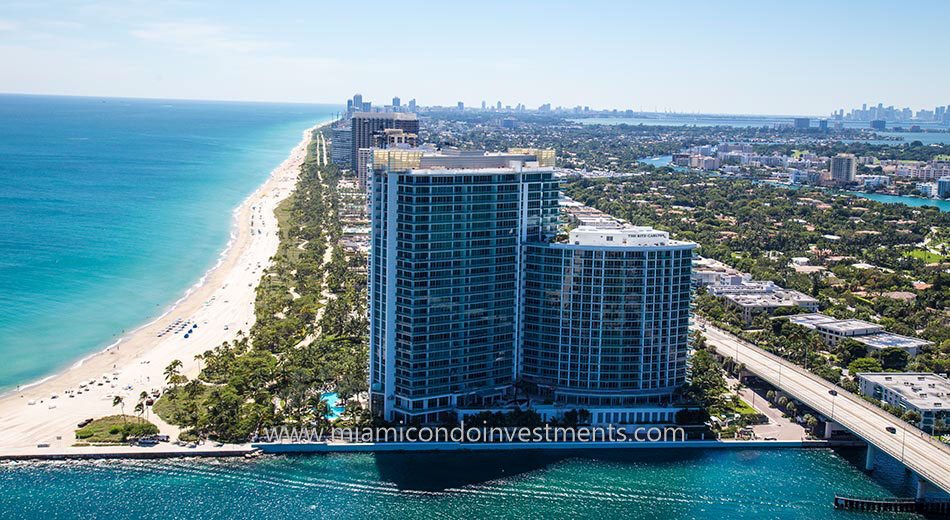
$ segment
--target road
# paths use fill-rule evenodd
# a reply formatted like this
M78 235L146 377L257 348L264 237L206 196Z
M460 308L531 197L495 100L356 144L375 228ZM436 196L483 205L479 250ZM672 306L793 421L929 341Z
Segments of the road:
M764 391L760 394L757 390L743 385L737 394L759 412L768 418L769 423L753 425L752 429L758 439L762 439L771 437L783 441L791 441L802 440L806 438L806 429L784 415L781 410L772 406L764 395ZM727 383L732 387L736 386L737 381L731 377L727 377Z
M950 492L950 447L930 438L927 434L857 396L786 361L705 322L705 328L702 332L711 346L720 354L732 357L745 365L747 369L761 378L778 387L820 413L846 428L863 439L896 459L925 479L945 491ZM896 427L896 433L888 433L887 427ZM829 394L833 390L837 392L836 396Z

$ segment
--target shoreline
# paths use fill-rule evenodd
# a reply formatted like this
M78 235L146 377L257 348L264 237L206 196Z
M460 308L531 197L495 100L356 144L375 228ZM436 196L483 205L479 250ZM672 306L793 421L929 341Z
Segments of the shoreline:
M175 358L182 362L181 374L192 377L199 371L200 361L194 356L236 338L240 331L247 332L253 323L256 288L279 243L279 234L274 209L293 191L314 130L327 125L330 121L320 121L302 132L302 139L256 189L233 210L228 242L211 267L177 299L155 317L138 326L101 350L84 356L62 370L0 394L0 455L23 455L59 451L72 446L77 423L87 418L115 415L123 411L130 415L140 392L148 392L165 386L163 370ZM151 414L148 418L164 433L176 438L179 430ZM112 406L112 399L118 395L125 400L122 409ZM38 448L37 443L48 443L50 448Z
M239 233L239 218L241 210L263 187L280 166L271 171L271 173L262 185L258 186L251 194L240 202L237 207L232 210L232 214L228 240L223 248L216 258L214 264L202 273L198 280L187 288L181 296L171 303L165 306L161 312L153 317L146 317L145 321L103 348L85 355L67 367L35 381L14 386L14 387L0 392L0 401L10 396L40 385L66 373L81 368L87 361L107 353L144 329L163 319L173 312L194 293L202 288L207 282L209 278L223 263L230 252ZM304 131L310 132L319 127L319 124Z
M701 450L800 450L852 448L862 448L866 444L861 441L827 440L814 439L810 440L758 441L721 440L702 440L643 442L611 442L603 441L591 442L561 441L541 443L493 442L479 443L453 442L410 443L406 442L313 442L291 443L254 443L238 445L225 445L220 447L202 446L195 448L186 448L173 445L164 445L148 448L123 446L101 447L81 447L44 453L0 454L0 463L15 461L112 460L182 458L227 458L244 457L255 453L266 456L286 455L291 456L313 456L326 454L369 453L427 453L450 452L456 453L542 451L565 451L637 450L641 449L664 450L696 449Z

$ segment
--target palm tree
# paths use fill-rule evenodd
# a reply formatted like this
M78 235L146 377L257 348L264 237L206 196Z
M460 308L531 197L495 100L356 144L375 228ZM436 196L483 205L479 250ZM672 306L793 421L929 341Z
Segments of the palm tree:
M116 395L113 400L113 407L118 406L120 406L120 410L124 418L124 399L122 396Z
M174 387L182 382L182 377L180 371L182 364L181 360L175 359L165 368L164 375L168 384Z
M198 363L198 372L200 375L201 369L201 364L204 358L204 354L199 353L194 356L194 358Z
M148 408L145 403L148 400L149 396L147 392L143 390L140 394L139 399L139 405L143 408L146 415L146 420L148 417Z

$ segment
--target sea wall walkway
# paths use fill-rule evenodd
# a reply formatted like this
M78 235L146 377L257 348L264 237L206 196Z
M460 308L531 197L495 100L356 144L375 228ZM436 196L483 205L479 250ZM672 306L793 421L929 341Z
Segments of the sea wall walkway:
M623 442L496 442L474 443L446 442L420 442L416 443L400 442L379 443L365 442L310 442L288 443L256 443L251 446L268 454L311 453L384 452L450 452L540 450L589 450L666 449L779 449L826 448L848 446L863 446L861 442L816 440L794 441L766 441L696 440L695 441Z

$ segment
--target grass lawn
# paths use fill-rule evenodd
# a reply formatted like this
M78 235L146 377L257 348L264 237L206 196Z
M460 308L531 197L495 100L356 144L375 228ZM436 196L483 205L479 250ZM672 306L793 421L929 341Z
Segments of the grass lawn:
M904 253L905 256L916 258L921 260L927 263L937 263L945 260L945 257L938 254L933 253L926 250L917 249Z
M728 399L722 409L715 411L714 415L722 415L731 416L732 414L749 415L758 415L759 412L757 411L741 398L737 398L736 403Z
M742 415L755 415L759 413L741 398L738 401L738 405L734 405L731 407L733 412Z
M116 415L96 419L86 426L76 430L76 438L84 443L99 444L116 444L125 442L129 436L140 436L157 434L159 430L155 425L139 417L124 415Z

